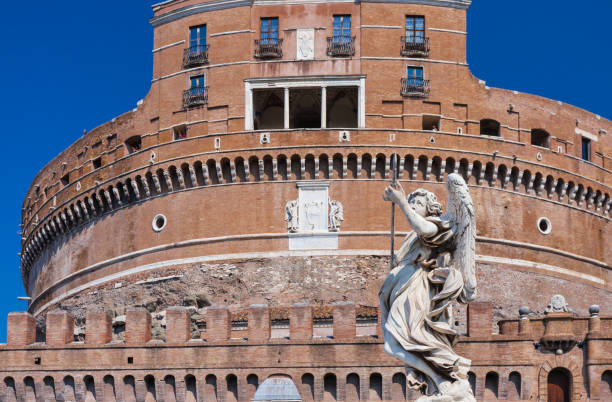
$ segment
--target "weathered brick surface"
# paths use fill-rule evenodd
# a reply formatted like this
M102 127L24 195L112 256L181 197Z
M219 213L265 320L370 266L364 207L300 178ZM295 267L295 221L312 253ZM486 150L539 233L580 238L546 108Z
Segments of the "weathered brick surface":
M342 302L334 304L333 319L333 333L334 339L350 339L356 337L356 323L355 304L351 302Z
M183 307L171 307L166 310L166 341L169 343L182 343L192 338L191 322L191 318L188 310Z
M21 346L30 345L36 341L36 325L34 317L30 314L25 312L17 312L8 314L7 329L7 345Z
M150 313L145 308L133 308L126 311L126 344L140 344L148 342L151 338L151 327L152 321Z
M117 398L145 400L154 383L160 396L165 385L176 391L178 400L195 390L198 398L216 393L219 400L228 400L228 376L236 374L238 399L249 398L255 372L259 382L273 373L290 374L306 400L330 398L325 376L335 374L338 398L352 397L347 375L358 374L362 399L379 393L386 399L413 395L392 379L404 370L383 352L380 338L357 337L355 312L378 306L378 289L388 270L388 205L379 199L388 179L386 163L390 154L398 152L404 163L400 179L407 192L421 186L444 198L443 180L455 170L466 177L478 216L477 267L479 299L470 307L455 305L455 327L471 337L462 339L457 349L473 361L477 399L494 399L485 379L490 371L499 374L498 398L519 399L510 380L513 372L521 373L520 399L545 400L547 374L558 366L571 372L573 400L606 399L604 372L610 369L610 324L605 320L581 318L543 319L543 310L552 294L563 293L573 311L584 317L590 304L600 304L602 317L612 314L610 200L611 122L575 107L536 96L488 87L472 75L466 63L466 10L432 5L366 2L239 6L188 15L154 27L153 78L150 91L137 108L85 134L42 169L27 192L23 212L22 265L27 292L33 299L30 307L49 343L19 349L36 341L35 319L27 314L9 315L8 346L0 348L0 375L11 377L0 384L0 396L14 391L22 401L36 390L38 400L51 388L76 395L76 400L111 399L106 373L113 379ZM365 76L365 130L350 129L351 142L339 142L338 129L271 131L269 144L260 144L260 133L245 131L245 78L344 76ZM296 198L295 180L329 180L331 198L344 204L344 219L339 238L339 255L293 256L287 249L284 203ZM423 15L431 49L428 58L399 57L405 15ZM260 17L278 16L284 48L281 60L255 60L252 41L259 37ZM356 55L348 58L328 58L324 41L331 35L333 14L351 14ZM294 305L289 311L289 339L271 339L275 308L304 302L334 318L327 337L313 337L313 309ZM208 25L209 64L184 70L181 57L189 41L189 26ZM400 84L408 65L422 65L431 89L428 99L401 97ZM575 348L559 356L533 348L549 330L556 334L574 332L587 351ZM191 76L205 74L209 104L184 110L181 98ZM297 61L297 28L315 28L315 61ZM155 18L201 3L197 0L163 2L154 8ZM531 129L543 129L551 134L550 149L531 145ZM64 315L43 315L57 306L75 316L77 338L86 344L70 343L71 320ZM482 118L500 122L500 138L480 136ZM593 138L591 163L581 161L581 135L586 131ZM438 132L423 130L423 115L440 116ZM159 213L167 216L164 230L153 232L152 219ZM536 226L542 216L551 220L552 232L543 235ZM174 126L185 125L187 139L174 141ZM529 306L533 314L517 322L518 307ZM141 149L129 149L126 140L141 135ZM398 244L409 225L397 218ZM375 373L382 374L382 390L371 390ZM232 330L232 312L241 326ZM205 342L189 339L199 331ZM351 299L360 305L334 305ZM265 302L269 309L248 305ZM166 309L172 305L183 305L186 309Z
M102 345L108 343L112 340L112 319L106 312L92 312L86 312L86 326L85 341L87 344L98 345Z
M72 342L74 339L74 319L67 311L55 311L47 314L46 319L46 344L53 346L60 346Z
M313 326L312 322L313 316L312 305L301 303L299 304L292 304L290 312L290 329L291 339L296 340L308 340L312 338L313 334Z

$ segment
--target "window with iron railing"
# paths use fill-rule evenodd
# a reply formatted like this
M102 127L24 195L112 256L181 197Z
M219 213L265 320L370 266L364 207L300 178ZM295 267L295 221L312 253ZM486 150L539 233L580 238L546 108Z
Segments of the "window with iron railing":
M255 41L255 57L263 58L270 57L282 57L282 39L279 39L279 22L278 17L267 17L261 18L260 33L260 39Z
M194 76L190 78L190 89L183 91L183 108L188 108L196 106L200 106L208 103L208 88L205 84L205 78L203 74L198 76Z
M402 88L401 92L402 96L417 97L425 97L429 95L429 81L424 79L423 71L423 67L417 67L407 66L407 74L406 78L402 78L401 81Z
M330 56L352 56L355 52L355 47L354 45L355 37L351 35L351 15L333 15L333 36L327 38L327 54Z
M429 56L429 38L425 38L425 19L421 16L406 16L406 23L405 36L402 37L402 45L401 56L420 57L425 57Z
M183 67L191 67L207 63L208 61L208 46L206 42L206 25L202 25L190 28L189 47L184 50L183 61Z

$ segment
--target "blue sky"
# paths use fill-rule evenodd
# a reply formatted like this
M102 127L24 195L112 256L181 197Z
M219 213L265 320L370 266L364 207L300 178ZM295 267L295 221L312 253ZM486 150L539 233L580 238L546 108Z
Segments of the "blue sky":
M1 50L0 63L0 116L3 146L1 150L3 172L0 230L0 255L2 279L0 283L0 342L6 341L6 314L26 308L26 303L15 298L25 295L19 272L19 224L23 197L37 172L50 160L78 138L85 129L89 130L133 108L148 92L152 71L152 30L147 20L152 16L151 1L108 0L103 2L75 1L39 2L5 2L2 7L4 17L0 29ZM486 81L488 85L536 94L575 105L608 118L612 117L611 108L612 80L609 67L612 60L609 26L612 15L612 1L550 1L517 0L510 2L475 0L468 14L468 61L475 76Z

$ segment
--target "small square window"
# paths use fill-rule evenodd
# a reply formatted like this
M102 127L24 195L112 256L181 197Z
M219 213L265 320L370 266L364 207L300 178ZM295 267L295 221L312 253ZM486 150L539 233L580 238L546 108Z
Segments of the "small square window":
M34 360L34 364L36 365L40 365L41 363L41 357L35 357Z
M133 364L134 360L134 358L132 357L128 357L127 359L127 363L129 364Z
M591 159L591 140L585 137L582 137L582 142L581 140L582 148L582 159L586 161L590 161Z
M100 156L92 161L93 167L94 169L98 169L102 167L102 159Z
M434 115L423 115L422 120L422 128L423 130L434 131L439 131L440 123L440 116Z
M127 139L125 143L129 153L132 153L140 151L142 147L142 141L141 136L137 135L139 136L133 136Z
M174 140L179 140L187 138L187 127L188 126L182 125L174 128Z

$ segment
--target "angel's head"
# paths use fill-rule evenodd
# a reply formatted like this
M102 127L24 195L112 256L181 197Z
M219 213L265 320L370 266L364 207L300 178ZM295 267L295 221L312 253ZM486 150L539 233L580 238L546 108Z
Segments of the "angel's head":
M410 194L407 199L410 207L418 214L424 217L431 216L438 216L442 215L443 211L442 204L438 202L436 195L424 189L420 188Z

